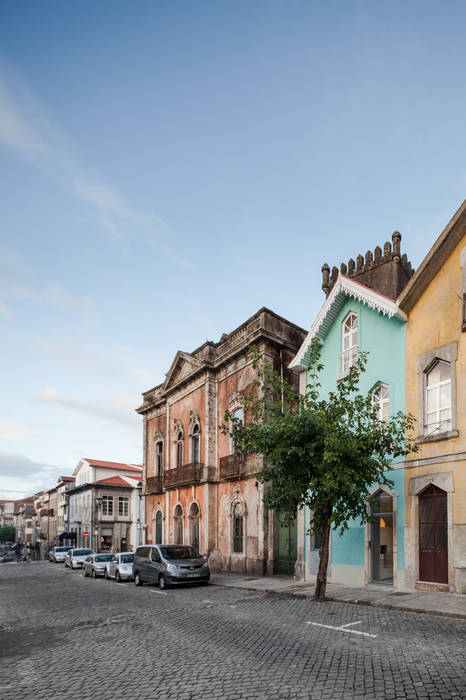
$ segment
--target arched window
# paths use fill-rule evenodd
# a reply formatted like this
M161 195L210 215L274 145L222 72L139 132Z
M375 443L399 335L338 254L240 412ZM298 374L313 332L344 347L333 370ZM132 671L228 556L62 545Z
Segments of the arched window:
M425 420L426 426L426 435L436 434L451 430L451 363L440 360L426 373L426 396L425 400L426 412Z
M230 453L233 454L235 453L235 444L234 433L236 428L240 425L244 425L244 411L242 407L238 407L232 413L233 417L232 426L232 435L230 439Z
M233 553L243 553L244 545L244 517L242 504L240 502L236 502L233 507L232 519L233 537Z
M163 472L163 441L160 440L155 443L155 476L161 476Z
M381 421L387 422L389 417L389 412L390 392L389 387L385 384L379 383L372 392L372 405L375 410L377 419Z
M193 548L199 553L200 541L200 513L198 505L196 503L192 503L189 512L190 543Z
M183 464L183 435L182 431L179 431L177 436L176 447L177 452L176 453L176 463L177 467L181 467Z
M351 311L346 317L342 325L342 350L340 354L339 372L339 376L345 376L349 371L350 367L356 364L358 356L358 315Z
M175 509L174 514L174 544L183 544L183 511L182 506L178 504Z
M200 443L199 424L196 423L192 430L191 442L192 462L199 465L200 459Z
M163 540L163 517L162 513L159 509L156 514L155 521L155 544L162 544Z

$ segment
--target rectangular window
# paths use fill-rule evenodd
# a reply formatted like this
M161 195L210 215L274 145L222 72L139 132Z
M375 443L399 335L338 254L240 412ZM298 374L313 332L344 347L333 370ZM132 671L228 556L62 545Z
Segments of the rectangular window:
M156 475L158 476L162 475L163 471L163 441L162 443L161 441L156 443Z
M103 496L102 499L102 514L105 515L113 515L113 497L111 496Z
M127 497L120 497L122 496L118 497L118 512L119 516L128 516L129 510L129 498Z

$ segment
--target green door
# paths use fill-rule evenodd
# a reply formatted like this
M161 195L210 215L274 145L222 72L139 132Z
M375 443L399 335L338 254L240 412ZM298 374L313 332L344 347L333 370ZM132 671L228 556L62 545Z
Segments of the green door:
M297 556L297 533L296 520L292 521L289 525L285 525L280 522L280 514L278 514L278 550L277 573L280 574L293 575Z
M157 544L161 544L162 542L162 514L159 510L156 515L156 532L155 543Z

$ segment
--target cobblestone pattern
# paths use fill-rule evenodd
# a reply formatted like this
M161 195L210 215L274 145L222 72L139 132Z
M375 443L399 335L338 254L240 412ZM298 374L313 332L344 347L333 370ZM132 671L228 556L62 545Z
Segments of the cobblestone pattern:
M114 581L88 579L59 565L38 562L0 565L0 698L11 700L76 700L126 698L141 700L160 698L183 700L203 698L241 699L328 698L332 700L358 698L378 700L466 698L466 621L336 603L317 604L308 600L209 586L170 589L165 596L154 586L117 585ZM377 635L373 638L305 623L316 622L334 627L360 622L349 628Z

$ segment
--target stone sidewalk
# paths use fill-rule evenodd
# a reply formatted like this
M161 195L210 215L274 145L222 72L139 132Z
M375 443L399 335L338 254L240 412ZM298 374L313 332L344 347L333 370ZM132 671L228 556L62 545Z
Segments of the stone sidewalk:
M403 611L439 615L449 617L466 619L466 595L452 593L421 591L398 591L386 585L371 585L366 588L359 588L336 584L327 584L326 596L328 600L374 606ZM276 594L282 594L307 598L311 598L314 593L314 583L302 582L284 576L262 577L249 575L220 573L211 576L211 584L219 586L244 589Z

